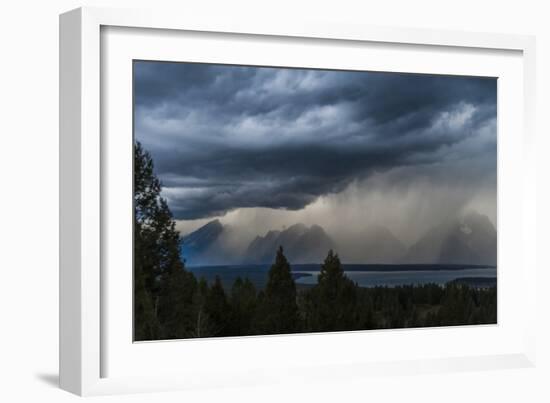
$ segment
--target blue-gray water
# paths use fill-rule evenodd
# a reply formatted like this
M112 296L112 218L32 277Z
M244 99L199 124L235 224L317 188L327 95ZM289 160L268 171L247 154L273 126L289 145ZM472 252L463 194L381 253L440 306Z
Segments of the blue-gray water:
M368 272L356 271L346 272L347 276L359 285L364 287L383 286L414 285L433 283L443 285L448 282L462 277L476 278L496 277L496 269L492 268L481 268L479 269L449 270L429 271L406 271L384 272ZM301 284L316 284L318 272L306 272L311 275L309 276L296 279L296 283Z
M402 285L416 285L434 283L442 285L459 278L496 278L497 272L495 267L468 266L456 265L344 265L344 271L348 277L362 287L387 286L392 287ZM267 280L269 265L236 265L232 266L199 266L187 268L199 278L203 277L210 282L218 275L225 287L230 287L237 277L248 278L258 288L263 288ZM317 264L308 264L306 265L293 265L292 270L296 283L304 285L315 285L321 266Z

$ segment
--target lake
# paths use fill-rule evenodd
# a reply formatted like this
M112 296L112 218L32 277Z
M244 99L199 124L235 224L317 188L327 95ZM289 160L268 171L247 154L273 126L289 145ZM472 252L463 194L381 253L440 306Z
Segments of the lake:
M343 268L346 275L360 286L365 287L386 286L393 287L401 285L418 285L432 283L443 285L451 281L462 278L475 279L487 279L496 278L497 272L496 267L465 265L403 265L378 265L374 264L358 265L359 264L349 265L344 264ZM234 265L230 266L196 266L187 268L199 278L203 277L211 283L218 275L225 288L230 288L237 277L247 278L259 289L263 288L267 280L267 276L270 265ZM293 275L297 284L306 286L316 284L320 268L320 264L298 264L291 266Z

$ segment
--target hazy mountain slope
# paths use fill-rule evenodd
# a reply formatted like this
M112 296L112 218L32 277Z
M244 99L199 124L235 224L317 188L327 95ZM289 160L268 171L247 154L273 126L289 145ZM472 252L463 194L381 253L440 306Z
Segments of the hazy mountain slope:
M182 257L189 263L190 263L199 258L204 254L204 252L212 246L220 236L223 231L223 226L219 220L213 220L195 231L183 237L182 236L181 249Z
M475 212L471 212L463 216L447 221L427 232L420 240L410 247L406 260L407 263L455 263L496 265L497 251L497 236L495 228L487 216Z
M313 263L322 262L327 255L330 249L334 249L335 245L333 241L326 233L322 227L317 225L312 225L309 229L304 232L294 243L290 243L286 249L289 257L293 258L296 263Z
M375 226L367 228L359 234L353 237L349 238L344 242L339 243L337 250L342 260L347 263L361 263L365 264L374 263L379 263L388 264L401 262L407 251L406 247L388 228L381 226Z
M230 226L224 225L218 220L213 220L202 227L182 238L181 247L181 254L187 265L223 265L239 263L242 257L243 250L235 241L240 235Z
M244 261L248 263L272 263L278 246L282 246L289 261L293 263L312 263L321 262L327 254L329 249L334 248L334 243L326 233L322 227L315 225L308 227L303 224L296 224L282 231L270 231L264 236L257 236L250 244L244 256Z
M278 239L282 231L271 230L264 237L258 236L251 242L246 251L243 260L247 262L257 263L268 262L273 258L274 252L278 246Z

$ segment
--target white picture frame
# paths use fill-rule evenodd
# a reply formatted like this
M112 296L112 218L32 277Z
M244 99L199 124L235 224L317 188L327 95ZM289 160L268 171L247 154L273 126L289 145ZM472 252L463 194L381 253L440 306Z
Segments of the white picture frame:
M319 380L328 379L327 369L337 369L339 376L368 376L375 373L398 374L533 366L535 362L535 321L536 269L534 233L536 224L534 146L535 41L531 36L372 27L311 21L218 20L146 10L116 10L97 8L80 8L60 16L60 386L78 395L91 395L234 385L239 386L270 382L295 382L295 378ZM408 52L420 52L434 65L428 69L409 57L407 71L490 75L501 68L505 98L499 98L499 205L498 220L499 242L499 326L474 328L468 327L367 332L346 332L318 335L268 336L248 338L215 339L133 344L128 337L128 313L127 277L112 276L109 269L112 257L107 239L112 239L125 222L108 220L112 202L123 199L128 183L124 176L129 154L125 154L118 169L111 160L119 152L126 153L123 141L111 134L113 127L127 134L132 123L127 119L128 93L127 61L139 57L181 59L172 49L187 33L193 34L187 43L197 60L224 61L231 55L206 56L194 42L215 33L214 41L242 41L234 48L240 59L264 64L280 59L280 65L287 65L294 52L284 60L282 49L290 50L289 41L303 46L324 46L336 52L350 47L347 64L366 47L392 48L393 63ZM355 346L359 343L376 344L379 357L371 347L370 356L336 355L317 360L309 346ZM231 365L221 365L213 372L208 365L198 365L198 357L209 351L215 355L226 353ZM508 288L517 283L523 300L513 313L501 310L511 306ZM246 57L246 46L267 41L274 47L268 56L256 51ZM137 368L132 357L147 365L155 360L165 370L156 374ZM418 343L415 355L397 347L388 355L390 344L406 346ZM118 284L124 288L121 305L111 297ZM311 52L311 59L295 63L328 66ZM444 344L463 339L463 347L445 350ZM293 360L282 360L283 351L301 351ZM472 63L449 67L471 53ZM442 52L447 55L440 64L432 52ZM179 353L188 358L183 365L174 359ZM230 351L245 358L236 363ZM264 358L260 372L256 361L260 355ZM139 50L131 41L139 35ZM124 245L128 244L127 230L122 236ZM113 121L113 110L120 112ZM521 112L512 112L519 104ZM476 345L472 340L486 340ZM508 246L518 244L512 252Z

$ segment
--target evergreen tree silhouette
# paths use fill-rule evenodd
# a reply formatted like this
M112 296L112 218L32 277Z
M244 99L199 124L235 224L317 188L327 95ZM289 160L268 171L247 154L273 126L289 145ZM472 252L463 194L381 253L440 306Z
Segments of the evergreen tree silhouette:
M279 247L276 255L275 262L271 267L268 274L268 280L264 291L261 298L261 304L257 318L260 332L264 334L276 334L297 332L299 323L298 307L296 301L296 288L294 280L293 280L289 263L283 253L283 248Z
M345 276L340 260L337 254L330 250L324 262L321 267L317 285L310 291L308 307L308 311L306 315L308 326L312 331L324 331L353 330L361 327L357 308L357 285Z
M134 336L135 340L148 340L160 338L175 338L186 337L190 327L192 298L196 284L194 276L185 270L179 251L180 235L175 229L175 222L165 200L160 196L161 184L155 175L153 161L149 153L143 149L140 143L136 142L134 150Z

